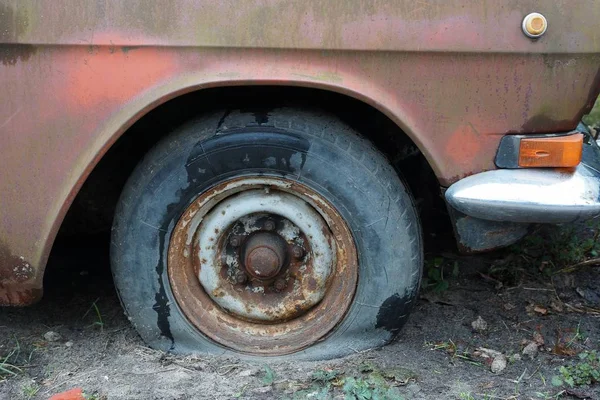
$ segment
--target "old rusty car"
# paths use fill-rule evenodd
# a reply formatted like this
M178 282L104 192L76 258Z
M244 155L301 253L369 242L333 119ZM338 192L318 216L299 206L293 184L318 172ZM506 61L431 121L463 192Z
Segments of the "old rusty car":
M115 285L128 317L148 345L165 351L319 359L335 357L385 344L398 333L416 300L424 260L420 211L433 201L445 201L459 247L465 251L482 251L507 245L524 236L530 223L563 223L600 214L600 154L595 142L579 121L590 109L600 90L600 3L590 0L427 0L329 1L271 0L76 1L0 0L0 304L7 306L28 305L40 300L46 263L58 232L112 229L110 256Z

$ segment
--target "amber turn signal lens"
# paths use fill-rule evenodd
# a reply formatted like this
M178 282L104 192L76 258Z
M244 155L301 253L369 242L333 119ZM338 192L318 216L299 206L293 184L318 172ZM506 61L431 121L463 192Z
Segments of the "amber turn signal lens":
M519 163L519 167L574 167L578 165L581 160L583 140L583 134L579 133L567 136L538 138L528 138L520 140Z

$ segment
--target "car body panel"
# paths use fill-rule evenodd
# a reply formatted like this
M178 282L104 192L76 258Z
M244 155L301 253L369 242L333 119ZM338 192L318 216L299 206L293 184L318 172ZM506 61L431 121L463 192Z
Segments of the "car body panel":
M600 8L593 0L421 1L327 1L319 2L271 0L235 1L179 1L111 0L101 2L14 0L0 0L0 84L3 102L0 106L0 304L28 304L40 298L45 263L55 236L71 201L92 169L112 144L140 117L162 103L184 93L210 87L252 85L281 85L319 88L342 93L368 103L388 116L415 142L430 163L442 186L448 186L461 178L494 168L494 156L502 135L514 133L558 132L573 129L592 105L600 88L600 32L596 29ZM522 17L532 11L542 12L548 20L548 32L539 40L528 39L521 31Z

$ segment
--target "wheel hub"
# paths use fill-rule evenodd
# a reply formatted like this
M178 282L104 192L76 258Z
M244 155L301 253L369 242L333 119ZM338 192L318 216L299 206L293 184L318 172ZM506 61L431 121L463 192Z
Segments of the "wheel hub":
M191 322L201 331L216 341L230 347L254 353L283 354L300 349L321 338L337 325L351 303L358 277L356 251L348 228L336 211L315 192L305 186L276 177L244 177L225 182L202 194L188 208L180 218L171 238L168 266L171 287L179 305Z
M252 235L247 241L243 252L244 256L243 258L246 271L251 275L259 279L267 279L274 278L280 271L286 260L286 243L280 236L272 233L260 232Z
M321 300L325 294L327 280L336 261L335 251L336 245L324 219L305 201L289 193L260 189L245 191L229 197L212 208L204 217L198 230L197 245L199 254L198 279L203 287L215 302L228 311L244 319L259 321L279 321L297 317L307 311ZM296 248L307 248L307 256L300 258L292 257Z

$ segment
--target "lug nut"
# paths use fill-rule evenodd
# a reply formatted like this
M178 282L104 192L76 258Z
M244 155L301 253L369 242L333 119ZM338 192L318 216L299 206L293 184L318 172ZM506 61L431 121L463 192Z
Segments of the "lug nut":
M232 235L229 240L229 243L234 247L239 247L241 244L242 238L241 240L240 236L234 235Z
M271 231L275 230L276 226L275 222L272 220L266 220L263 226L264 230Z
M275 290L280 291L282 291L287 285L285 279L278 279L274 282L274 286Z
M293 257L297 259L301 259L304 255L305 252L303 248L299 246L295 245L297 246L293 246L292 251L292 253Z
M241 271L236 274L235 279L238 284L243 284L247 282L248 278L247 274Z

